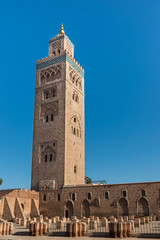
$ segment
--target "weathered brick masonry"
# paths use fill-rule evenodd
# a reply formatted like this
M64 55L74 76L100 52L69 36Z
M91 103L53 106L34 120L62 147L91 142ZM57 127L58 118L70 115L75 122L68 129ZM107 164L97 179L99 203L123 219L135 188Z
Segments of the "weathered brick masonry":
M45 216L57 216L74 215L79 217L84 216L90 216L90 215L102 217L105 216L117 216L132 215L139 216L156 215L158 218L160 211L160 182L150 182L146 183L141 183L119 184L97 185L89 185L75 186L65 187L61 189L52 191L46 190L40 191L40 212Z
M0 193L0 218L7 219L5 220L11 221L15 218L25 218L31 216L31 217L36 216L34 217L39 216L39 193L34 191L19 189L13 189L9 190L1 190Z

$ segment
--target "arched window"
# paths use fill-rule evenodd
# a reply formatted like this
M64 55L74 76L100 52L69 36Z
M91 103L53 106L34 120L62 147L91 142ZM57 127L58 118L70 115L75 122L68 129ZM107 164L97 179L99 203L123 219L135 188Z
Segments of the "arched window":
M43 197L43 201L46 201L46 194L44 194Z
M76 124L76 118L74 116L74 121Z
M49 92L46 92L45 95L45 99L48 99L49 97Z
M57 200L60 201L60 194L58 194Z
M61 77L61 73L59 69L56 73L56 78L60 78Z
M74 101L74 98L75 94L73 93L72 98Z
M78 96L76 94L75 99L75 101L78 102Z
M108 192L105 192L105 199L108 200L109 199L109 195Z
M76 135L76 129L74 127L73 134Z
M56 95L56 90L54 88L52 91L52 96L55 97Z
M88 200L91 200L91 193L89 191L88 196Z
M72 200L75 201L75 193L72 193Z
M52 161L52 154L50 154L50 161Z
M126 190L123 190L122 192L122 196L125 197L127 197L127 193Z
M50 81L50 74L48 73L47 72L46 77L47 82Z
M60 54L60 49L57 50L58 54Z
M55 72L53 71L51 75L51 80L53 80L57 77L55 77Z
M51 121L55 120L54 119L54 117L52 113L51 115Z
M142 196L146 196L146 194L145 190L142 190Z
M77 173L77 166L75 164L74 169L74 173Z
M45 155L45 162L47 162L47 155Z
M56 53L57 52L53 51L53 55L56 55Z

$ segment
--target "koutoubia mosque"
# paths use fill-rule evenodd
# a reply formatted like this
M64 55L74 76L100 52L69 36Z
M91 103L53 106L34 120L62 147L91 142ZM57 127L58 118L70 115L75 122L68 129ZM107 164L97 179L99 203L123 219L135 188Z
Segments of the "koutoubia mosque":
M139 217L153 215L160 216L160 182L152 182L121 184L85 184L85 129L84 112L85 108L84 101L84 68L74 59L74 45L65 33L62 25L59 34L53 38L49 40L49 56L37 61L36 68L35 102L34 115L33 147L32 162L32 169L31 190L19 189L0 190L0 217L8 220L12 220L17 217L24 217L28 216L35 217L41 215L49 217L59 216L62 217L67 217L76 216L78 217L87 216L107 217L112 216L128 216L133 215Z

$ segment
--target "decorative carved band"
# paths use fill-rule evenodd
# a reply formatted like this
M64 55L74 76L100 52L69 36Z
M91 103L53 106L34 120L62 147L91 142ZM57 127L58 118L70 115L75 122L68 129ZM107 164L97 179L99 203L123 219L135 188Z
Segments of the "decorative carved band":
M40 76L41 83L42 85L46 83L47 82L53 81L58 78L61 78L61 67L59 64L58 66L49 68L46 69L41 71Z

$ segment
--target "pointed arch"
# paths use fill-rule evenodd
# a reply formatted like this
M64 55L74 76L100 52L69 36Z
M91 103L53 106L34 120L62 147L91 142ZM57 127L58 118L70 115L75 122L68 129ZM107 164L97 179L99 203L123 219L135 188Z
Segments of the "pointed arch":
M149 216L149 203L146 197L142 197L138 199L137 202L137 211L138 217Z
M86 199L82 202L81 209L81 213L82 211L81 215L87 217L87 219L90 215L90 205L88 200Z
M118 215L123 216L128 216L129 215L128 204L128 200L126 198L122 197L122 199L121 197L118 203Z
M71 123L70 121L71 127L71 131L75 136L80 137L81 137L81 129L79 120L77 116L75 114L71 119ZM73 128L73 133L72 131Z
M61 71L59 69L56 73L56 78L60 78L61 76Z
M51 81L55 79L55 73L56 72L52 71L51 76Z
M74 211L74 206L73 201L69 200L65 203L64 209L65 211L65 217L67 218L71 218L72 215L73 217Z
M46 81L49 82L50 80L50 74L48 72L46 75Z

